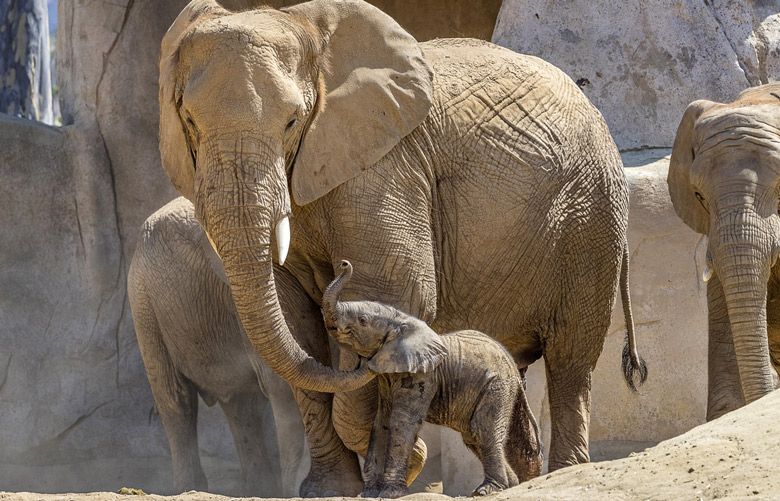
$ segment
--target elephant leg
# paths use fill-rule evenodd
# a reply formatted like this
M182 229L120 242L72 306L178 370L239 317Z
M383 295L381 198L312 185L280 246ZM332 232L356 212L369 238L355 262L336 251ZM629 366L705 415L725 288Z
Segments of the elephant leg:
M297 497L299 493L299 488L302 478L303 467L307 468L311 465L302 465L307 458L304 428L302 424L297 403L289 384L267 369L264 373L266 391L272 407L274 418L279 455L279 461L281 473L281 496L286 497Z
M343 443L351 450L364 457L367 453L372 424L377 411L378 401L378 382L374 380L368 384L354 391L334 394L333 419L336 430ZM348 370L356 368L359 362L357 355L345 350L340 350L339 361L340 370Z
M293 393L302 420L310 455L311 462L309 472L301 484L299 494L303 497L349 497L358 495L362 491L363 481L357 455L345 446L336 431L333 418L334 395L293 388ZM328 365L335 365L331 360L329 345L330 340L324 329L317 336L305 331L294 331L295 338L302 348L321 363Z
M719 279L715 274L707 285L709 337L708 350L708 385L707 422L745 405L727 309L724 293Z
M178 390L178 405L158 405L158 411L168 439L172 458L174 485L177 492L184 492L189 490L208 491L208 483L200 461L197 433L197 419L198 401L196 388L187 380ZM155 403L163 399L155 398Z
M259 386L246 392L232 395L227 400L220 403L231 430L241 467L242 490L244 495L262 497L279 497L281 490L279 480L280 476L279 467L277 460L278 452L274 444L266 443L266 429L273 424L264 419L264 411L268 405L268 401Z
M300 493L301 497L325 497L356 496L362 491L363 483L357 455L348 449L337 434L332 419L333 395L302 390L295 387L294 394L303 422L311 458L310 472L301 484Z
M589 462L589 451L588 447L591 398L591 383L592 373L602 349L609 325L611 308L613 297L606 297L609 303L595 304L586 297L576 295L569 298L575 302L560 312L553 328L545 335L544 352L549 402L551 434L549 470L553 471L567 466ZM598 277L587 276L587 280L597 280ZM593 312L605 312L598 316Z
M591 369L576 362L572 359L567 362L556 357L545 357L550 411L551 437L549 467L550 472L567 466L589 462L588 444L591 395Z
M384 454L384 471L380 483L377 497L388 498L395 498L408 494L408 482L411 458L416 442L419 438L419 432L425 419L432 400L436 392L436 385L431 383L427 374L412 374L402 376L391 384L389 400L391 404L390 415L387 421L387 435Z
M344 444L351 450L364 457L368 449L372 423L377 412L377 383L375 379L363 387L352 392L341 393L334 395L333 418L336 430ZM407 479L407 484L410 485L417 477L424 467L427 457L427 447L419 435L414 442L411 454ZM341 350L340 363L341 371L356 367L357 363L356 357L352 354Z
M483 467L484 479L471 495L478 496L485 496L518 484L518 480L506 459L505 446L508 431L511 425L512 413L512 407L505 405L504 399L511 394L501 380L494 380L483 392L483 396L477 405L470 422L470 429L474 443L472 450L476 450Z
M169 444L173 469L174 488L178 492L193 490L204 491L208 489L207 480L200 461L197 432L198 395L195 386L174 367L163 341L159 325L147 297L143 292L133 290L131 296L133 318L140 350L157 411L161 419Z

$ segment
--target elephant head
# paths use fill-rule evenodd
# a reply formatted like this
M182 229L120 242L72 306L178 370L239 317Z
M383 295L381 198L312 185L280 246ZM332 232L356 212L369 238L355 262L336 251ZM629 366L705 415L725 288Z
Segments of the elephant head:
M289 247L292 204L307 205L370 167L426 118L431 105L431 73L415 40L388 16L361 0L316 0L280 10L265 8L240 12L229 11L214 0L193 0L176 19L162 41L160 71L160 149L164 169L176 188L195 204L196 214L225 267L238 313L253 346L275 372L297 387L318 391L345 391L359 387L372 377L367 369L341 373L319 364L295 343L285 323L277 299L272 270L272 233L279 262L283 264Z
M347 261L342 261L341 272L326 289L323 295L322 308L326 325L336 340L343 346L368 360L368 366L373 372L381 374L398 373L423 373L432 371L440 364L447 352L439 336L421 320L406 314L392 307L372 301L361 301L339 302L339 294L352 275L352 265Z
M678 129L669 168L668 185L674 208L681 219L695 231L708 236L708 266L704 279L715 273L722 287L727 307L744 399L750 403L773 389L767 334L767 318L766 314L767 284L780 250L780 219L778 215L778 199L780 192L780 85L774 84L746 90L733 103L723 104L702 100L691 103L686 110Z

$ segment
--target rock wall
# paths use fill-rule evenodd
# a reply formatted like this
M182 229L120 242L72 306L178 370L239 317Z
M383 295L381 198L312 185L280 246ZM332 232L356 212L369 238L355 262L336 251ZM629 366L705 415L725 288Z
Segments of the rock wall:
M687 104L696 99L731 100L744 88L780 79L780 0L747 1L741 0L628 0L616 8L615 2L604 0L573 0L565 2L550 0L504 0L493 36L494 42L520 52L538 56L558 66L576 81L605 117L619 147L625 149L649 146L670 148L679 121Z

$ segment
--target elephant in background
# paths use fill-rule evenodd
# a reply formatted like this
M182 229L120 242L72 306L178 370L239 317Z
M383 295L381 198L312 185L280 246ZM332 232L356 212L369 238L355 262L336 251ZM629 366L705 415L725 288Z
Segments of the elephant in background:
M162 40L160 75L160 147L163 166L176 188L194 204L196 214L224 264L240 319L254 348L274 371L297 388L335 393L332 408L323 408L310 422L332 422L340 441L333 441L330 425L320 426L306 438L326 444L313 460L304 495L338 489L344 494L357 494L362 484L355 454L344 454L342 445L364 456L377 401L374 374L344 354L337 370L314 359L291 335L278 301L273 261L283 265L317 303L342 259L349 258L358 268L343 297L380 301L430 323L439 332L468 328L486 333L506 346L521 370L544 355L546 362L552 426L550 469L587 461L591 375L603 346L619 282L627 300L627 235L628 189L618 151L601 116L570 78L548 63L477 40L446 38L420 44L391 18L366 2L355 0L315 0L280 10L265 8L234 13L212 0L194 0L183 10ZM631 336L623 363L629 380L642 367ZM630 308L626 322L633 335Z
M780 267L776 264L780 250L780 218L778 214L778 198L780 194L780 84L769 84L745 90L733 102L724 104L703 100L695 101L687 107L678 129L669 166L668 185L672 202L678 215L691 229L708 237L706 271L709 328L707 420L711 420L765 395L774 389L772 367L780 370Z
M172 458L175 488L179 492L195 489L205 491L208 485L199 458L197 431L198 394L209 406L219 403L228 421L239 457L244 495L295 496L302 477L307 455L301 418L290 385L271 371L254 352L240 325L222 267L194 216L192 203L179 197L158 210L145 221L129 270L128 293L139 345L157 409L168 437ZM307 338L318 339L325 335L317 308L286 270L277 267L274 272L285 318L296 338L305 345ZM275 427L276 444L266 443L268 427ZM275 422L264 420L264 411L270 402Z

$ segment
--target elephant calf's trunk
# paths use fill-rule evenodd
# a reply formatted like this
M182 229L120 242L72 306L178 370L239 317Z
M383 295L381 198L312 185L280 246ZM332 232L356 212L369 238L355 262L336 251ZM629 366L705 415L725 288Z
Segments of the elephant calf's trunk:
M351 278L353 270L351 263L344 259L341 263L341 272L329 285L323 293L322 302L322 310L326 328L329 330L335 329L337 323L338 303L340 294L344 286Z

